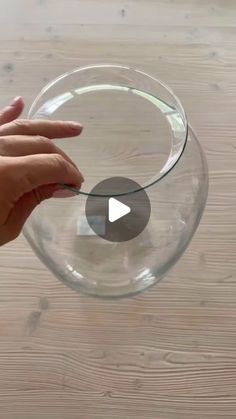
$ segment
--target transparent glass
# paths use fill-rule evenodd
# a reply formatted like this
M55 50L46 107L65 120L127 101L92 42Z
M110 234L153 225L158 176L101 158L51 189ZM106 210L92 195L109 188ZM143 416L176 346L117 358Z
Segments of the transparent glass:
M89 295L104 297L121 297L135 294L158 282L181 256L191 239L198 225L206 203L208 187L208 172L205 158L195 134L189 125L183 108L179 100L169 88L153 77L139 70L127 66L113 65L99 65L76 69L61 76L46 86L34 101L29 112L29 119L75 120L82 123L84 130L79 138L57 140L58 145L71 157L81 170L85 178L81 191L75 191L73 198L49 199L37 207L25 225L24 234L37 255L56 276L73 289ZM148 224L142 233L132 240L117 243L108 241L98 236L87 233L85 210L87 198L96 184L108 178L118 176L126 177L135 181L141 187L135 190L130 190L125 183L122 195L135 194L141 189L145 189L151 204L151 214ZM110 189L106 194L113 197L115 193Z

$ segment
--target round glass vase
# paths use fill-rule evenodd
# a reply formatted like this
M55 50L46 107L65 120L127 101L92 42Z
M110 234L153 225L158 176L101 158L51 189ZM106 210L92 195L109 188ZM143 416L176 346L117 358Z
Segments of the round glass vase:
M206 203L208 188L208 175L207 164L201 147L192 129L188 123L184 110L179 100L169 88L155 78L139 70L128 66L104 64L78 68L59 77L44 88L32 104L28 115L29 119L70 120L81 122L84 127L83 133L77 138L55 140L60 148L72 158L83 174L85 179L81 189L72 198L50 199L45 201L35 209L24 227L25 236L39 258L61 281L75 290L88 295L113 298L135 295L156 283L169 271L184 252L195 232L201 218ZM131 191L124 185L123 195L138 193L138 189L144 189L148 196L151 206L151 213L149 221L143 232L131 240L120 242L109 241L87 232L85 211L87 198L91 196L91 191L98 183L106 179L120 176L133 180L141 187ZM115 196L112 190L107 195Z

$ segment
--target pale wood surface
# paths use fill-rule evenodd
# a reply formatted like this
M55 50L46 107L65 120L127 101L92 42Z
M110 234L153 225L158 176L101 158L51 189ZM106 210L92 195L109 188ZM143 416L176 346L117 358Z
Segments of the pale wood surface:
M184 257L161 283L148 292L133 299L111 302L81 297L57 281L37 259L22 238L0 250L0 419L132 419L220 419L236 417L236 143L236 0L129 0L125 1L117 0L0 0L0 105L4 105L12 96L23 94L28 104L46 81L75 66L104 61L133 63L153 73L173 87L181 99L207 153L210 171L210 187L208 204L200 227Z

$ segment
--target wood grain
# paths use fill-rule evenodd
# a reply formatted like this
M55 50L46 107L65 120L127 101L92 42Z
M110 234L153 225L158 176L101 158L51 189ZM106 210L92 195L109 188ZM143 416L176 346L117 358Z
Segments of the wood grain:
M208 204L201 224L188 250L169 275L153 289L135 298L112 302L92 299L80 296L59 283L38 260L22 237L0 250L0 419L145 419L223 419L236 417L236 143L236 84L235 80L236 66L236 5L234 0L126 0L80 0L0 0L0 105L4 105L15 95L24 94L28 105L41 87L49 80L67 70L80 65L105 61L135 64L155 74L174 89L181 100L207 154L210 172L210 186Z

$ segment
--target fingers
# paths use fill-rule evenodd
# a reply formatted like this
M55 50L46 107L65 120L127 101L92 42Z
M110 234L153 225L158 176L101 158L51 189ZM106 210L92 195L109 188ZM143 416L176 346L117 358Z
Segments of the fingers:
M82 131L82 126L76 122L60 121L31 120L21 120L19 119L1 126L0 127L0 136L24 135L31 136L41 136L46 137L52 139L58 138L73 137L79 135Z
M14 120L20 116L24 108L24 103L22 98L20 97L18 97L14 99L10 105L9 105L1 111L0 112L0 125L6 124Z
M8 160L7 165L7 174L6 172L7 182L5 189L6 193L13 204L20 199L23 195L41 186L53 184L70 184L75 186L80 189L83 177L79 170L59 154L37 154L28 156L13 158L12 157L4 158ZM16 179L16 173L17 175L17 182Z
M0 156L17 157L38 154L59 154L63 156L69 162L76 167L73 161L58 147L57 147L53 141L45 137L37 136L17 136L9 136L0 138Z
M21 166L23 157L14 159L9 158L13 163L17 160L21 160L17 165L13 164L11 168L12 178L17 173L15 171L21 170L21 175L17 172L19 182L17 187L14 179L10 179L6 182L7 190L13 192L13 201L10 205L9 210L4 216L5 220L1 228L0 242L0 246L16 238L20 233L26 221L36 206L43 201L52 197L59 198L73 197L75 194L60 188L59 179L64 179L63 183L70 182L80 188L82 178L76 169L59 155L46 155L43 163L40 155L41 167L41 174L38 168L39 166L35 158L39 156L30 156L26 158L27 162L24 163L24 169L27 165L28 170L25 170L26 178L21 178L23 171ZM15 184L17 193L14 195L14 186ZM37 164L37 170L35 170L35 164ZM22 192L19 194L20 188Z
M0 138L0 156L17 157L24 156L34 154L38 154L57 153L58 149L52 140L47 139L46 137L36 136L26 136L21 135L17 136L9 136Z

